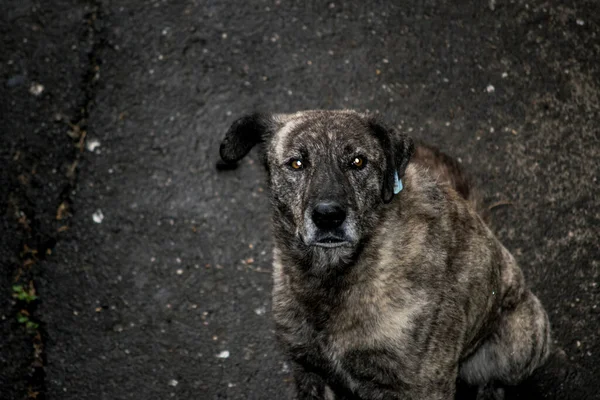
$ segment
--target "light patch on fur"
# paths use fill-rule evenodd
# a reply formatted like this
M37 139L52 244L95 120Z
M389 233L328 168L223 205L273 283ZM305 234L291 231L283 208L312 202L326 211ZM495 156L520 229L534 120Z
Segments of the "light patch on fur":
M281 260L281 252L277 247L273 247L273 273L274 285L281 288L282 282L283 267Z
M325 388L324 392L324 396L325 400L335 400L336 398L334 393L330 387L326 385Z
M276 158L278 162L284 161L285 157L285 152L286 148L285 144L289 135L293 130L296 127L304 120L298 117L296 118L288 118L284 125L279 129L273 139L274 143L274 149Z
M427 302L420 300L415 295L403 308L396 308L392 304L388 305L387 310L383 310L382 316L379 320L378 328L374 332L373 341L394 346L402 345L403 341L404 333L408 332L412 327L416 316L422 312L422 310L427 309Z
M502 256L506 264L506 267L503 272L502 277L502 284L506 287L519 286L523 284L523 279L522 274L512 254L503 246L501 247Z
M290 305L291 300L286 295L286 291L290 288L283 270L283 266L281 258L281 252L276 246L273 250L273 271L272 275L273 279L273 290L272 294L273 296L272 311L277 320L278 316L286 322L288 322L285 315Z

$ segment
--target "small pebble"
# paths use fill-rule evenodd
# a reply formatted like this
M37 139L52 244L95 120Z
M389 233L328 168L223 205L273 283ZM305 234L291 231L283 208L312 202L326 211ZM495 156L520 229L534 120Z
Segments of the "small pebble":
M36 83L34 82L30 87L29 92L33 95L35 96L39 96L44 90L44 86L38 83Z
M171 379L168 383L170 386L175 387L178 385L178 381L174 379Z
M215 357L223 359L229 358L230 354L230 352L226 350L222 351Z
M486 87L487 94L488 93L493 93L495 91L495 87L491 84Z
M103 222L104 216L101 210L99 209L95 211L92 216L94 222L99 224Z
M100 141L96 139L91 139L86 142L86 149L91 152L95 151L99 146L100 148Z

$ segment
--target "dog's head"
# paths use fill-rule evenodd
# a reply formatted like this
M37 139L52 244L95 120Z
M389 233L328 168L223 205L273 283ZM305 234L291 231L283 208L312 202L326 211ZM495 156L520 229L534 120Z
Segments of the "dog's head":
M220 147L221 158L227 163L233 164L245 156L253 146L259 143L264 144L267 167L275 212L273 218L277 242L312 264L339 264L351 259L365 240L376 223L382 206L391 201L394 195L395 173L401 179L414 149L412 140L405 136L396 134L370 117L353 111L307 111L294 114L255 114L243 117L233 123Z

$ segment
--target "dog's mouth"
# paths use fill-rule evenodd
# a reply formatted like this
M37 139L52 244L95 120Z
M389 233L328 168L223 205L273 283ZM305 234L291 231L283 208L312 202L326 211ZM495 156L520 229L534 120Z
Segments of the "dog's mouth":
M319 239L314 241L312 245L314 246L328 248L333 248L345 246L349 246L350 242L343 238L336 236L327 236Z

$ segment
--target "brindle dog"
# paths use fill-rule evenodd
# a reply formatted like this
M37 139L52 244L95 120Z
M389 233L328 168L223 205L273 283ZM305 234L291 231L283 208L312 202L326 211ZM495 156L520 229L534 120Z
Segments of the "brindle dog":
M544 362L549 354L550 330L547 316L538 299L526 288L521 270L508 250L500 243L476 211L476 197L457 162L435 149L420 144L416 148L409 137L395 133L370 117L353 111L307 111L294 114L253 114L234 121L221 145L220 154L225 164L234 164L245 156L255 144L263 143L271 190L273 231L275 236L273 310L278 337L291 361L299 399L454 399L457 378L479 387L478 398L503 398L502 385L518 383Z

